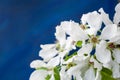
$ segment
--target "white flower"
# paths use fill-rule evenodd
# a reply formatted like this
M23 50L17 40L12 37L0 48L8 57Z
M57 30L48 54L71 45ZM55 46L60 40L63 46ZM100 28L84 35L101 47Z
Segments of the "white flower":
M72 76L77 80L101 80L101 76L100 71L102 69L102 65L99 63L94 59L93 58L92 56L91 59L89 58L83 59L79 59L83 57L77 56L76 56L72 58L74 60L71 60L71 63L75 63L76 65L72 67L70 67L67 71L67 75ZM94 65L94 67L93 66L89 66L89 59L91 63L93 62L93 64L90 65ZM96 68L97 68L96 74L94 68ZM68 64L70 63L69 61ZM70 78L69 80L71 80Z
M120 15L119 17L120 13L120 3L116 5L118 6L115 7L115 12L117 13L115 13L113 22L110 20L108 14L106 14L102 8L98 11L101 13L102 20L106 27L104 28L102 33L101 34L101 38L106 39L111 41L109 42L114 42L118 44L120 44L120 27L119 29L120 21Z
M72 44L72 42L71 38L69 38L65 41L69 43L66 43L64 47L63 48L58 45L58 46L56 45L58 44L51 44L41 45L42 50L40 50L39 54L40 58L41 56L45 62L48 62L49 61L56 56L59 56L59 58L63 59L63 58L70 50L74 48L75 50L75 44ZM57 51L57 47L60 49L58 50Z
M85 30L88 34L92 35L96 35L98 30L101 28L102 20L100 14L96 11L92 11L94 12L90 12L86 14L83 14L82 18L81 19L82 24L85 25L87 24L90 28L89 28Z
M53 58L48 62L47 63L42 60L33 60L35 61L31 62L30 67L33 68L37 68L35 69L43 67L50 69L58 65L59 65L60 61L60 60L59 56Z
M75 21L65 21L60 23L62 24L60 25L66 33L67 34L75 41L84 40L88 39L88 37L86 33L81 29L79 24L74 22ZM82 34L82 35L81 36L81 34Z
M60 43L60 47L64 48L64 50L70 51L71 49L75 49L75 46L73 42L74 40L70 37L66 37L65 30L64 32L63 27L59 26L57 26L56 29L56 34L55 32L56 40L57 38L59 45Z
M42 50L40 50L39 54L40 58L41 56L46 63L48 61L56 55L58 54L58 51L56 49L56 44L47 44L45 45L41 45Z
M109 15L104 12L103 8L99 9L99 11L101 14L102 21L103 21L105 25L111 24L115 23L113 24L118 24L120 21L120 15L119 17L120 13L120 3L118 3L115 8L115 12L113 22L109 19Z
M65 54L69 52L71 49L75 49L75 44L73 43L73 39L71 37L67 37L66 39L66 35L64 30L63 30L61 26L57 26L56 29L56 34L55 32L56 40L57 38L58 42L54 44L51 44L41 45L42 50L40 50L39 54L40 58L41 56L45 62L47 62L51 59L55 57L57 55L62 58L63 58Z
M114 20L113 20L115 24L118 24L120 21L120 15L119 17L120 13L120 3L118 3L115 8L115 12L116 12L114 16Z
M43 62L45 61L39 60L35 60L30 64L31 68L35 68L39 70L35 70L32 74L31 73L30 80L42 80L40 79L44 80L46 80L44 79L48 76L46 75L50 75L51 76L50 80L54 80L54 76L52 75L54 75L53 68L57 66L58 64L59 66L60 60L59 56L53 58L47 63Z
M115 24L108 24L110 25L106 25L106 26L101 33L100 39L107 40L109 40L109 42L113 42L117 44L120 44L120 31L119 27Z
M39 56L43 59L41 60L34 60L30 65L31 68L35 68L36 70L30 75L30 79L28 80L48 80L45 78L49 78L49 80L55 80L59 77L59 80L73 80L71 79L78 80L101 80L104 78L108 79L111 77L119 80L120 78L120 48L119 50L120 42L120 2L115 8L115 13L114 17L113 22L109 19L109 15L103 11L102 7L98 12L96 11L90 12L86 14L84 14L81 18L81 22L80 24L73 21L64 21L58 26L56 26L56 30L55 35L56 39L56 43L50 44L40 45L41 49L39 52ZM109 73L105 73L110 70L112 71L112 75L109 75ZM105 26L101 24L104 22Z
M88 67L88 63L85 61L75 61L77 60L73 61L78 65L74 66L67 70L67 74L70 76L74 76L72 77L76 78L76 80L82 80L82 77L84 73Z

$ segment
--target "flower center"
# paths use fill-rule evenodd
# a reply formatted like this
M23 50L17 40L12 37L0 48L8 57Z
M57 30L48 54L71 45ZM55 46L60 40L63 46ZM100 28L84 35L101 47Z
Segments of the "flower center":
M80 26L84 31L86 29L85 25L81 24Z
M115 49L117 47L113 44L115 43L108 43L108 44L107 48L111 50Z
M94 62L89 62L90 65L94 65Z
M91 42L95 44L96 43L98 43L98 41L97 37L93 36L91 39Z

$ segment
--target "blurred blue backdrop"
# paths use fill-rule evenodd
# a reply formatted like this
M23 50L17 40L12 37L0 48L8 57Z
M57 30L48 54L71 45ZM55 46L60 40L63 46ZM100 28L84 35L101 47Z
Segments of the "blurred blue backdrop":
M68 20L73 20L77 22L79 22L80 18L84 12L85 13L86 13L90 11L97 10L102 7L103 7L106 12L110 14L111 19L112 19L114 11L114 8L117 3L117 0L0 0L0 80L29 80L29 77L32 72L35 69L31 69L29 66L30 62L34 60L35 59L39 59L38 53L40 49L39 45L42 44L52 43L55 41L54 34L55 30L55 26L60 24L61 21Z

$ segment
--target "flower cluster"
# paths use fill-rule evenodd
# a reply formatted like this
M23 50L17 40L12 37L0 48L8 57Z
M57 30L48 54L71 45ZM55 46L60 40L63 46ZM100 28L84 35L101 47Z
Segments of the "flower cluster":
M57 40L55 43L42 45L40 47L42 48L39 53L39 56L43 59L41 60L35 60L30 64L31 68L35 68L36 70L31 74L30 79L31 80L120 80L120 4L119 2L115 8L115 14L112 22L110 19L108 14L104 12L103 8L101 8L97 11L90 12L82 15L80 23L77 23L73 21L64 21L59 25L56 28L55 36Z

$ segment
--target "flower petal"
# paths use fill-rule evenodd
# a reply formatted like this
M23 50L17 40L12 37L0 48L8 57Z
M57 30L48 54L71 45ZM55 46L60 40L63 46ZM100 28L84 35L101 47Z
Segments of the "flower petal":
M120 44L120 33L117 33L119 34L115 34L117 35L115 36L112 38L111 38L109 42L114 42L116 44Z
M66 38L65 32L62 28L61 26L57 26L56 29L56 33L55 34L56 38L59 42L61 46L64 46Z
M120 28L118 26L117 28L117 32L115 36L111 38L110 42L113 42L117 44L120 44Z
M75 41L84 40L88 39L88 37L86 33L80 28L79 24L74 22L75 21L65 21L61 23L61 25L64 31L69 35L70 35L71 38ZM81 36L81 34L82 34L82 35Z
M118 63L114 62L113 63L113 67L112 70L114 79L115 78L120 78L120 65Z
M91 27L89 28L95 28L96 30L96 31L100 29L101 27L102 22L100 14L96 11L92 11L94 12L90 12L86 14L83 14L82 18L81 19L82 23L84 24L89 23L87 24Z
M113 20L115 24L118 24L120 21L120 4L119 2L115 8L115 12L116 12L114 16L114 20Z
M67 74L70 76L74 76L73 77L77 79L75 80L82 80L81 77L81 73L80 68L82 68L82 66L78 65L76 66L74 66L67 70Z
M53 58L47 63L47 67L52 68L58 65L59 65L60 61L60 57L58 56Z
M96 35L97 33L97 32L96 28L89 28L85 30L86 33L90 35Z
M109 24L111 25L107 25L103 30L101 34L100 38L105 40L109 40L114 37L115 37L115 36L117 32L117 26L114 24Z
M35 68L46 67L46 63L41 60L35 60L31 62L30 66L31 68Z
M95 59L93 58L95 57L91 56L90 61L90 62L94 62L94 68L96 68L100 71L102 68L102 64L100 63Z
M115 59L116 62L120 64L120 50L118 49L114 49L113 51L113 55Z
M60 72L60 74L61 80L71 80L71 76L68 76L68 75L66 71L66 67L64 66L62 66Z
M111 58L111 52L110 51L106 49L106 42L105 41L101 41L99 45L98 43L96 46L96 54L95 52L96 56L97 60L98 60L102 63L106 64L106 63L110 62Z
M68 37L66 41L65 50L70 51L72 49L76 49L75 44L74 45L73 41L71 37Z
M113 61L112 60L107 63L103 63L103 67L110 69L112 68L112 65Z
M92 67L90 67L85 73L84 80L95 80L95 73Z
M48 61L55 56L58 52L56 49L50 49L46 50L42 50L39 52L39 56L42 57L45 62Z
M102 76L101 78L101 74L99 70L98 69L96 75L95 80L101 80Z
M57 45L55 44L47 44L43 45L40 45L41 48L45 50L51 49L55 47Z
M28 80L45 80L46 75L47 77L48 72L45 70L36 70L30 75L30 79Z
M105 25L112 24L112 22L109 18L109 15L104 12L103 8L100 8L99 11L101 14L102 20Z
M84 45L83 45L81 49L79 49L77 53L78 53L78 56L80 56L84 58L91 56L90 55L90 53L92 50L93 45L91 44L86 44ZM85 55L86 55L86 56L85 57Z

